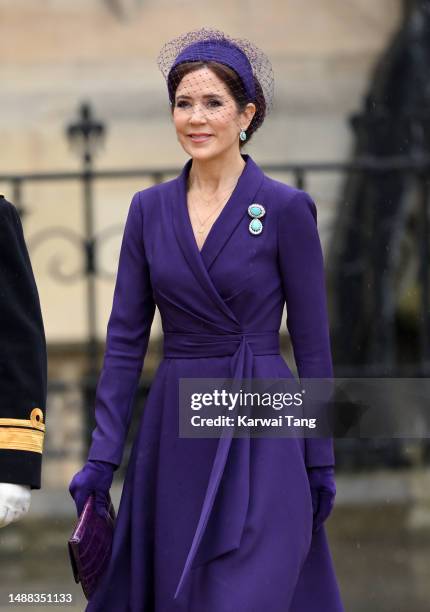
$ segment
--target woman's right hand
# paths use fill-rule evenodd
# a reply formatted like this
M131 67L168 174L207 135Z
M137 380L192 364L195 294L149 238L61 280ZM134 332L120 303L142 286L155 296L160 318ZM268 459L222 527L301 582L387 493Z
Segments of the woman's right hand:
M106 509L108 501L107 496L111 487L114 473L116 466L109 462L97 460L89 460L79 472L75 474L69 486L69 491L76 505L78 515L79 517L89 496L94 492L95 498L95 505L97 513L102 517Z

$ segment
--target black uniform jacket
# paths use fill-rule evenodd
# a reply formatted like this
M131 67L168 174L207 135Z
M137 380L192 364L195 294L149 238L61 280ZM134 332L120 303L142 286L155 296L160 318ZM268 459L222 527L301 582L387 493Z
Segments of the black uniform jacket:
M15 207L0 194L0 482L28 485L33 489L41 489L41 468L45 427L47 380L47 360L45 336L38 293L19 216Z

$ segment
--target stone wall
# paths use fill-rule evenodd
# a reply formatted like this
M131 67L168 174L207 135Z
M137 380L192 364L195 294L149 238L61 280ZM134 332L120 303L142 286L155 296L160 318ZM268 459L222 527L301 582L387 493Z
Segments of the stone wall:
M180 33L203 25L220 28L234 36L248 37L266 51L273 63L276 80L275 109L246 151L259 163L301 160L345 160L351 148L351 136L346 121L348 114L359 107L371 69L400 20L400 0L322 0L308 4L295 0L196 2L192 0L109 0L94 2L79 0L0 0L0 137L2 145L0 173L76 169L80 166L64 135L65 124L75 117L78 104L85 98L91 101L97 115L109 125L105 148L98 155L97 167L109 168L182 166L187 157L178 144L169 115L165 85L155 61L162 43ZM48 271L58 256L63 270L73 271L80 262L75 246L54 237L31 251L40 292L48 339L51 343L80 341L86 335L85 288L83 281L60 285ZM30 184L24 188L25 229L30 245L37 232L49 226L65 226L81 233L83 221L80 186L62 183ZM97 232L115 224L123 225L132 194L147 185L141 179L98 183L96 190L96 212ZM311 176L307 187L318 203L320 232L324 245L329 240L331 222L339 186L339 176ZM103 339L112 299L113 281L98 281L99 335ZM105 245L100 256L102 265L115 273L120 240L120 235ZM0 181L0 190L12 199L11 185ZM153 333L160 332L158 322Z

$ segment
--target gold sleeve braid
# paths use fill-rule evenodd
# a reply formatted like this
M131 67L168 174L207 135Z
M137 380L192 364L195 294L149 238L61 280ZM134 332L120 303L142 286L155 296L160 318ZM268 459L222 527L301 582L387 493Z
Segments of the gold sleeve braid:
M45 430L45 425L43 422L43 411L39 408L33 408L30 414L30 419L0 418L0 449L15 450L22 450L36 452L42 454Z

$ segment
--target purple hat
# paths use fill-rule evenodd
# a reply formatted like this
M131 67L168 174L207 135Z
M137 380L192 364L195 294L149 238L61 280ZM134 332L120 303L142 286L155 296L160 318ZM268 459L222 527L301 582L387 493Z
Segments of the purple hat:
M226 65L235 71L241 79L250 100L256 100L256 80L260 86L266 103L266 114L271 110L273 102L274 84L273 70L269 59L261 50L248 40L233 38L218 30L205 28L201 28L181 35L165 44L158 57L157 63L166 80L170 100L172 104L174 99L173 90L173 84L169 78L171 71L180 63L191 61L205 61L212 60Z
M175 60L170 70L174 68L179 64L188 61L197 61L210 60L219 62L228 66L234 70L240 77L248 95L251 100L255 100L255 83L251 65L246 55L241 49L231 42L226 39L208 39L191 44L180 53ZM172 92L169 91L169 96L172 101Z

